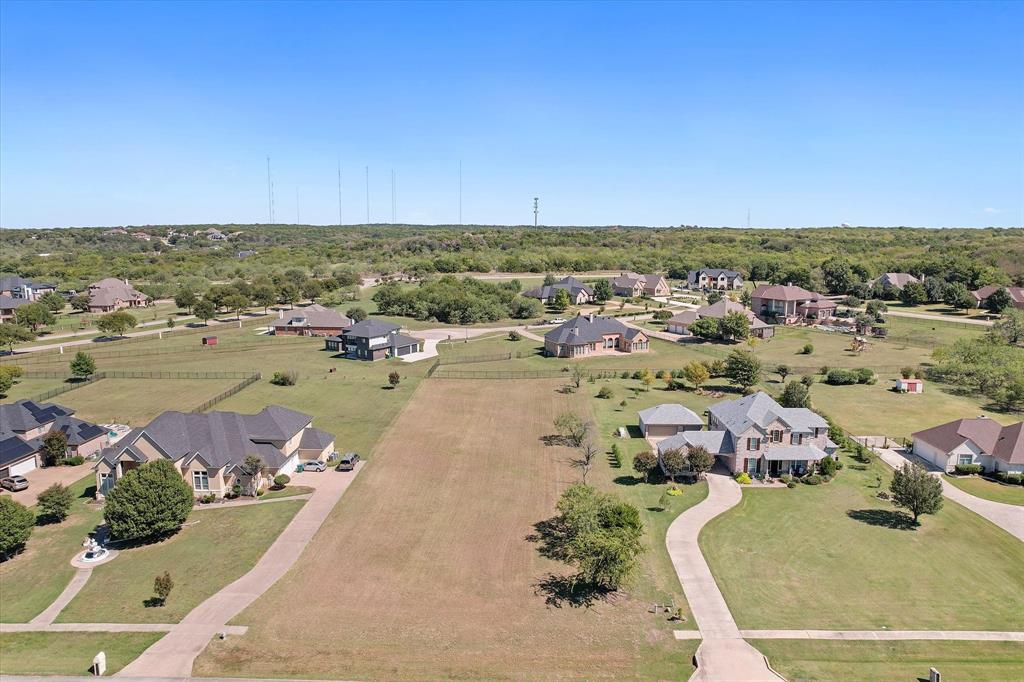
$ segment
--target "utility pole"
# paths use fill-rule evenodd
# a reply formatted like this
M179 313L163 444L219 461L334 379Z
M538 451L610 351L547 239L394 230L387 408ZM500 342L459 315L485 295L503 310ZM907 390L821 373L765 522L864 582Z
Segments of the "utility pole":
M535 228L538 224L539 204L539 197L534 197L533 202L534 222Z
M342 203L341 180L341 176L340 157L337 164L337 178L338 200L338 206L339 228L342 224Z
M370 212L369 183L368 166L366 166L365 169L366 198L366 224L369 225L370 223Z

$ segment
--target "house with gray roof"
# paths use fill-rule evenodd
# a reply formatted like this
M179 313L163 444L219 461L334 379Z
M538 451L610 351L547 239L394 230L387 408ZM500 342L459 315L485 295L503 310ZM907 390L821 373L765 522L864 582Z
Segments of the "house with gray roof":
M346 328L352 325L352 320L332 309L314 303L306 307L280 312L280 317L271 324L271 329L274 335L322 336L337 336Z
M774 477L786 474L803 474L811 471L817 462L839 449L828 437L828 422L812 410L801 408L784 408L765 392L758 392L744 397L715 404L708 409L708 431L684 431L656 443L659 459L670 450L704 447L727 467L732 473L747 472L752 476L759 475Z
M661 275L653 274L621 273L618 277L612 278L610 281L614 295L639 298L645 296L649 297L660 296L666 296L670 293L670 289L665 279Z
M103 496L130 470L148 462L162 458L171 461L198 496L210 494L222 496L236 484L247 486L252 481L239 469L247 455L258 455L263 461L265 469L256 482L256 488L279 474L292 474L301 460L327 459L334 450L334 436L312 426L312 415L271 404L255 415L232 412L186 413L173 411L163 412L145 427L134 429L114 445L104 450L95 468L97 495Z
M89 285L88 289L89 303L89 312L94 313L105 313L124 308L131 308L147 306L150 302L149 296L136 290L125 280L114 278L106 278Z
M17 276L8 276L0 278L0 297L7 297L13 299L17 299L29 302L36 301L45 294L51 292L56 291L56 285L33 281Z
M108 445L109 439L107 430L95 424L74 417L74 410L52 403L38 403L28 400L20 400L13 403L0 404L0 478L12 475L22 475L43 465L43 438L48 434L55 431L63 432L67 438L66 456L90 456Z
M540 300L544 304L552 303L560 290L567 291L572 304L580 305L592 302L594 298L594 292L592 288L571 276L568 276L558 282L523 292L523 296Z
M325 350L342 354L350 358L371 361L404 356L421 351L422 344L420 340L400 333L401 326L382 320L372 318L353 324L343 329L340 335L325 338Z
M734 290L743 288L744 282L741 272L720 268L704 268L688 272L688 288L698 290Z
M686 310L675 315L666 321L666 331L684 336L692 336L689 328L696 320L707 317L720 320L730 313L739 312L746 316L750 324L750 331L753 336L764 339L774 337L774 327L758 318L752 311L741 304L725 297L713 304L704 306L694 310Z
M545 334L544 340L545 352L548 356L567 358L585 357L618 353L645 352L649 350L649 338L643 330L628 326L611 317L590 314L576 316Z
M30 299L22 298L17 298L4 294L0 294L0 322L8 321L14 317L17 309L32 302Z
M639 411L639 427L644 437L652 438L673 436L684 431L692 431L702 429L704 425L703 420L691 410L679 404L671 403L665 403Z
M873 285L880 285L886 291L893 291L900 292L907 283L919 283L921 280L909 273L897 273L891 272L889 273L884 273L872 282Z

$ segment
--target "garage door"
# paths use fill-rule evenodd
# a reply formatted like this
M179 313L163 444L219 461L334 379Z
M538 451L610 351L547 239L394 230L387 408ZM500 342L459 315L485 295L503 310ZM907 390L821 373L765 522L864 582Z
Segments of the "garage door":
M410 354L413 350L413 346L406 346L402 347L397 347L397 355L402 356Z
M36 459L33 455L33 457L13 465L9 466L9 476L18 475L23 475L36 469Z

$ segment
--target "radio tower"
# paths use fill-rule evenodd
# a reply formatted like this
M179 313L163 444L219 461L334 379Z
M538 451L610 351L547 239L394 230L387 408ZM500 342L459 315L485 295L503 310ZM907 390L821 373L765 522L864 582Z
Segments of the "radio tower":
M533 202L534 222L535 228L538 224L539 204L539 197L534 197Z

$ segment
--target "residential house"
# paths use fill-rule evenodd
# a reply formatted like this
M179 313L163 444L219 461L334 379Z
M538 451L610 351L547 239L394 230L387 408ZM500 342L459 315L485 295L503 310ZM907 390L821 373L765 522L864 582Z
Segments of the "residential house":
M995 291L1005 288L1010 297L1012 307L1019 309L1024 309L1024 287L1005 287L998 285L988 285L972 292L977 304L978 309L987 307L987 300Z
M130 236L138 240L145 241L151 241L153 236L145 232L139 231L130 233Z
M913 454L947 472L953 471L956 465L980 465L988 472L1024 473L1024 421L1006 427L984 416L960 419L911 434Z
M703 446L733 473L746 472L752 476L758 474L773 477L785 474L802 474L812 471L815 464L838 449L828 438L828 424L825 419L811 410L803 408L782 408L768 393L758 392L741 398L717 403L708 409L708 431L683 431L657 443L659 458L670 450Z
M105 313L124 308L131 308L147 306L150 302L149 296L138 291L131 286L128 281L115 278L106 278L88 286L89 306L89 311L93 313Z
M51 403L38 403L28 400L20 400L13 403L0 404L0 478L12 475L23 475L43 465L43 437L53 431L62 431L67 437L66 456L90 456L108 445L109 439L107 430L101 427L73 416L75 410Z
M776 321L783 324L793 324L808 319L824 320L833 317L837 305L821 295L791 284L783 285L764 284L755 288L751 295L751 308L758 317L765 321Z
M665 403L638 412L639 427L644 437L648 438L667 437L686 431L698 431L704 427L702 419L691 410L681 405L673 403Z
M688 272L688 285L690 289L708 290L712 289L719 290L733 290L740 289L745 285L741 273L728 269L714 268L705 268Z
M884 273L872 282L873 285L880 285L886 291L893 291L900 292L907 283L919 283L922 281L913 275L906 273Z
M537 299L546 304L552 303L560 290L564 290L568 292L572 304L580 305L592 302L594 298L594 292L591 287L570 276L558 282L523 292L523 296Z
M649 350L649 338L643 330L627 326L612 317L589 314L585 316L579 315L545 334L544 341L546 355L567 358L611 354L618 352L645 352Z
M341 334L344 329L352 325L352 320L332 309L318 304L312 304L304 308L287 311L281 311L280 318L272 323L271 328L274 335L321 336L335 336Z
M726 298L724 298L715 303L693 310L687 310L677 314L666 321L666 331L685 336L692 335L688 328L692 323L699 319L708 317L718 319L724 318L727 314L737 312L744 314L750 322L750 329L753 336L764 339L774 337L774 327L758 318L752 311L741 304Z
M0 296L32 302L37 300L45 294L50 292L57 291L55 285L27 280L19 276L0 277Z
M409 355L421 351L421 340L401 334L399 325L376 319L367 319L343 329L341 335L328 337L325 341L326 350L342 353L352 358L371 361Z
M4 322L13 318L17 308L32 302L31 300L23 298L15 298L5 294L0 294L0 322Z
M671 292L666 279L660 275L652 274L622 273L610 281L614 295L638 298L642 297L667 296Z
M257 487L279 474L292 474L301 460L327 459L334 452L334 435L313 427L311 415L271 404L255 415L232 412L186 413L174 411L163 412L145 427L134 429L113 446L105 449L95 467L97 497L103 496L130 470L151 461L166 459L172 463L198 496L209 494L221 497L237 483L245 487L253 481L239 469L247 455L257 455L262 459L265 469L255 482Z

